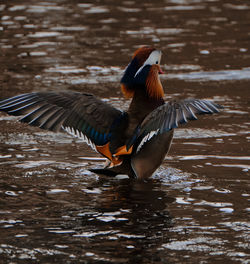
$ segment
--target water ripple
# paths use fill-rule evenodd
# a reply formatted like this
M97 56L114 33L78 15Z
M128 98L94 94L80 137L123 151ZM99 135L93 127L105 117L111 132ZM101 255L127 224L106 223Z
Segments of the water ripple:
M212 71L207 71L191 72L187 73L171 74L171 73L164 76L164 78L169 79L177 79L191 81L222 81L243 80L250 80L250 68L244 68L240 70L232 70Z

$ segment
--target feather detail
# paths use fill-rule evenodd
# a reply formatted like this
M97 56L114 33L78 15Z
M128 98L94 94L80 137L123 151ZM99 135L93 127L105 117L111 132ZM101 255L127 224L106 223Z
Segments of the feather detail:
M191 99L186 99L178 102L172 101L160 106L153 111L147 115L140 125L136 128L132 137L128 141L126 145L127 149L134 145L135 150L136 148L136 153L140 151L144 144L149 141L153 137L162 134L166 133L171 130L177 128L180 124L184 124L188 122L188 120L195 120L197 119L196 115L218 113L223 107L217 104L207 100Z
M133 60L136 56L136 58L138 62L139 66L142 66L143 62L146 61L146 60L149 56L151 52L155 50L155 48L147 46L144 46L140 48L135 51L132 58Z
M94 150L99 152L99 151L96 147L94 143L85 135L80 131L77 129L72 128L74 127L68 127L70 126L66 127L62 126L63 130L64 130L69 134L73 136L81 139Z
M102 146L96 146L97 151L110 160L109 168L112 167L120 165L122 163L123 159L118 156L115 156L111 154L109 146L110 146L110 145L109 141L108 143Z
M113 168L113 167L121 165L123 161L123 159L118 156L117 158L116 156L112 158L112 160L109 165L108 168Z
M159 130L158 128L157 130L151 131L145 136L144 137L141 141L139 145L136 150L136 153L138 153L141 149L143 145L147 142L151 140L151 138L158 134Z
M125 85L126 84L121 84L121 90L123 94L125 97L126 98L132 98L134 94L134 90L130 89L129 86Z
M108 143L102 146L96 146L97 151L107 158L111 161L113 160L112 154L111 154L109 146L110 144L108 141Z
M130 155L132 153L133 147L132 145L128 150L125 144L124 146L119 147L117 150L117 152L113 155L115 156L126 155Z
M159 73L160 69L159 65L152 65L151 67L147 78L146 81L147 92L150 97L156 98L158 99L163 97L164 95L164 91L161 83L159 77Z

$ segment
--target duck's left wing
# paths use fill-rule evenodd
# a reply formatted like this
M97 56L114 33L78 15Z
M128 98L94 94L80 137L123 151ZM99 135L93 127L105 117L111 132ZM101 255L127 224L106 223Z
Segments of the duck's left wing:
M157 108L145 117L142 123L137 128L132 138L128 141L127 146L128 150L132 145L136 144L137 152L141 148L144 143L148 141L154 136L158 134L162 134L171 130L172 129L177 128L180 124L184 124L188 122L188 120L195 120L197 119L196 115L218 113L220 108L224 108L218 104L212 102L208 100L190 99L180 101L171 101Z
M90 146L105 156L111 157L111 155L106 144L107 144L114 139L120 125L126 121L126 113L119 110L90 94L67 91L61 91L59 92L37 92L24 94L6 99L0 102L0 111L4 111L11 115L19 116L23 116L20 121L44 129L56 132L61 131L66 131L85 140Z

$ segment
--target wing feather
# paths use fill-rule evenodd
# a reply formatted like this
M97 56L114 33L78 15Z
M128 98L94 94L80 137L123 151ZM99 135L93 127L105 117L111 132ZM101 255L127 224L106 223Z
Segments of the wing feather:
M20 95L0 101L0 111L4 111L11 115L19 116L23 116L20 121L27 123L33 126L37 126L43 129L54 131L56 132L64 130L75 136L82 138L95 148L95 145L104 145L112 139L112 132L122 121L121 117L124 113L90 94L64 91L62 92L39 92Z
M180 124L184 124L188 122L188 120L194 120L198 119L196 115L218 113L220 109L224 107L207 100L192 99L188 99L177 102L175 101L171 101L155 109L154 111L147 115L139 127L138 127L133 135L126 145L128 150L134 144L138 152L143 145L148 141L154 136L165 133L173 129L178 127Z

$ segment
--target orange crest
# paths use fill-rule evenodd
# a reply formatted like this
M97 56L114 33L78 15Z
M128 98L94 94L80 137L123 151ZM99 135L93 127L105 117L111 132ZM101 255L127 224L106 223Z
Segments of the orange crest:
M153 50L155 50L155 48L147 46L144 46L140 48L135 51L133 56L132 58L136 57L140 66L141 66L148 57Z
M159 65L152 65L152 66L149 72L146 82L147 92L149 96L154 98L158 98L158 99L163 97L164 95L164 91L161 83L159 77L159 73L160 69Z

